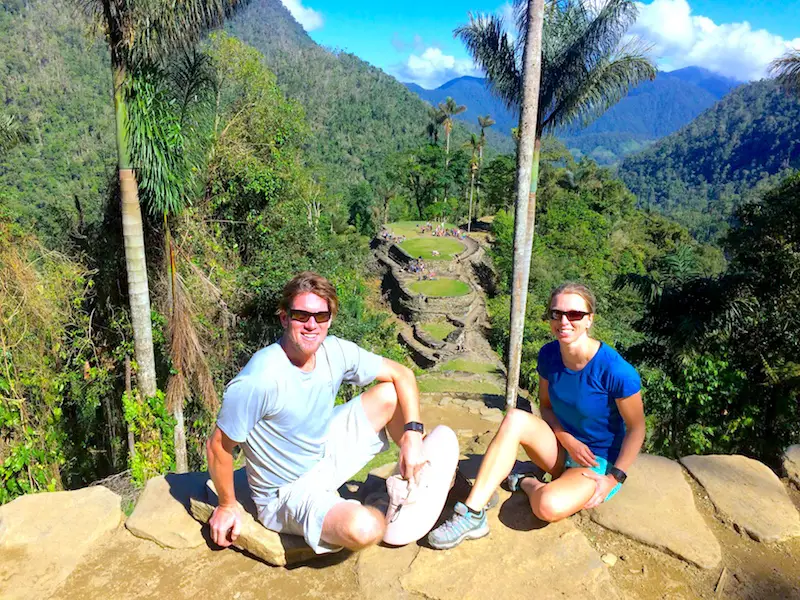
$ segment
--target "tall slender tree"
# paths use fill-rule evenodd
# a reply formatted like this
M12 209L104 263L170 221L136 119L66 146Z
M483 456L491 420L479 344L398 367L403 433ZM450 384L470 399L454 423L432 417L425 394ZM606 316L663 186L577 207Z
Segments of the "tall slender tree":
M485 130L497 123L489 114L484 117L478 115L478 122L480 129L480 140L478 166L476 177L476 201L477 211L479 215L482 214L481 209L480 198L481 180L483 157L484 149L486 145L486 139Z
M123 228L131 319L134 336L138 388L146 397L154 396L157 388L152 333L150 301L141 211L136 169L152 166L135 163L131 145L130 103L147 83L148 74L182 51L191 51L201 36L210 29L219 25L236 10L246 5L249 0L183 0L177 3L158 0L131 3L126 0L76 0L104 35L110 51L115 117ZM176 208L187 199L180 195L179 186L163 187L166 212ZM169 178L170 174L155 170L151 175ZM164 155L155 157L167 162L171 156Z
M446 163L449 163L449 156L450 138L453 126L453 117L466 111L467 107L464 105L458 105L452 97L447 97L445 102L439 104L438 107L440 114L441 122L444 128L446 139Z
M469 165L470 173L469 204L469 208L467 226L468 233L471 233L471 225L473 210L473 200L474 196L476 175L478 168L478 155L480 151L481 145L480 139L477 135L473 133L468 141L464 145L465 148L469 148L471 151L471 156Z
M514 254L514 281L512 289L512 314L507 401L515 404L520 353L526 298L515 300L516 294L527 294L542 134L576 122L589 123L623 98L634 85L656 76L656 68L646 55L646 48L635 42L625 42L625 35L639 13L634 0L609 0L598 9L597 3L586 0L550 0L545 3L541 48L535 62L541 61L541 81L536 90L536 115L527 118L535 124L532 153L529 159L525 151L525 104L523 79L525 68L524 61L532 8L527 0L514 0L517 32L515 36L508 32L499 16L471 15L469 23L455 30L455 35L462 40L475 61L485 72L492 91L511 108L520 110L520 134ZM531 182L529 198L521 196L527 180Z

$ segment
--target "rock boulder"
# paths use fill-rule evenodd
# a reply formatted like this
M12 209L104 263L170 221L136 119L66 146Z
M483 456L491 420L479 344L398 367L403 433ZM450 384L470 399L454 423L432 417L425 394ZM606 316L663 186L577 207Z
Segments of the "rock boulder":
M90 548L119 526L124 516L120 507L120 497L103 486L96 486L79 490L32 494L20 497L0 508L0 565L16 564L17 570L0 575L0 598L47 598L58 585L66 579Z
M800 489L800 444L796 445L792 445L786 449L782 457L782 463L785 474L796 488Z
M242 526L240 534L234 546L246 551L272 565L282 566L308 560L317 556L311 548L306 545L303 537L277 533L266 528L257 520L256 508L252 498L244 469L239 469L234 475L236 497L242 514ZM202 523L208 522L218 501L213 482L209 479L207 486L209 504L193 497L190 501L191 514Z
M716 567L721 562L721 550L718 542L695 507L692 492L678 463L662 457L649 455L640 455L629 471L629 476L619 493L610 501L590 511L591 519L602 526L648 545L665 550L701 567L708 569Z
M188 473L184 474L170 474L153 478L148 481L131 516L126 520L126 528L138 537L151 540L166 548L183 549L197 547L203 544L202 526L190 514L190 498L204 498L206 493L206 484L209 479L208 473Z
M767 466L755 460L739 455L720 455L698 456L681 457L681 462L706 490L719 513L733 523L734 527L745 532L758 542L776 542L800 535L800 516L779 479Z

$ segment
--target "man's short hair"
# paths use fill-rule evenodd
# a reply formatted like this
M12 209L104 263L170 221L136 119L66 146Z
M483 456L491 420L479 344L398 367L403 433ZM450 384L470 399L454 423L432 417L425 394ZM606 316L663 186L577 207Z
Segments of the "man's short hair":
M326 278L316 273L309 271L305 271L298 274L294 277L284 286L279 304L279 310L287 314L291 306L294 298L304 293L312 293L326 300L332 317L336 316L339 306L338 296L334 287Z

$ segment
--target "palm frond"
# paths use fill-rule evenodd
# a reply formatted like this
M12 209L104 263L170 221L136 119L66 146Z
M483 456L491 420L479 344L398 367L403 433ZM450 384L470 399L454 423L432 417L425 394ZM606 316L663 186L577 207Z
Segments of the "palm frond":
M0 156L18 144L29 140L28 135L20 126L18 121L11 115L6 115L0 114Z
M179 51L189 51L205 32L222 24L224 20L247 5L250 0L184 0L168 2L161 0L75 0L78 5L103 31L112 50L112 58L128 69L147 63L160 63Z
M498 17L486 15L474 15L470 12L468 24L455 29L454 35L462 41L478 66L484 70L492 92L505 103L508 108L518 110L521 100L521 70L519 66L515 45L509 33L505 31L502 21Z
M644 54L633 47L623 47L616 56L595 65L575 88L557 92L554 105L543 107L546 112L541 125L542 131L549 131L566 126L578 121L585 127L625 97L631 88L646 80L652 80L656 75L656 68Z
M783 56L774 60L770 66L770 72L785 89L790 92L800 94L800 49L789 52Z

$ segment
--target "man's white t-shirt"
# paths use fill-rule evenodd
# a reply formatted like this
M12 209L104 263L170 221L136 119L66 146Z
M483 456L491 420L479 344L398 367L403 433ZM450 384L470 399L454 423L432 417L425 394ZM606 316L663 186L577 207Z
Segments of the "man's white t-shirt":
M382 363L382 357L362 349L354 343L328 335L317 352L315 368L307 374L292 364L279 344L275 343L256 352L244 368L226 387L217 425L230 439L240 444L247 460L248 481L255 497L268 495L276 489L299 478L323 457L335 398L342 382L365 386L376 378Z

